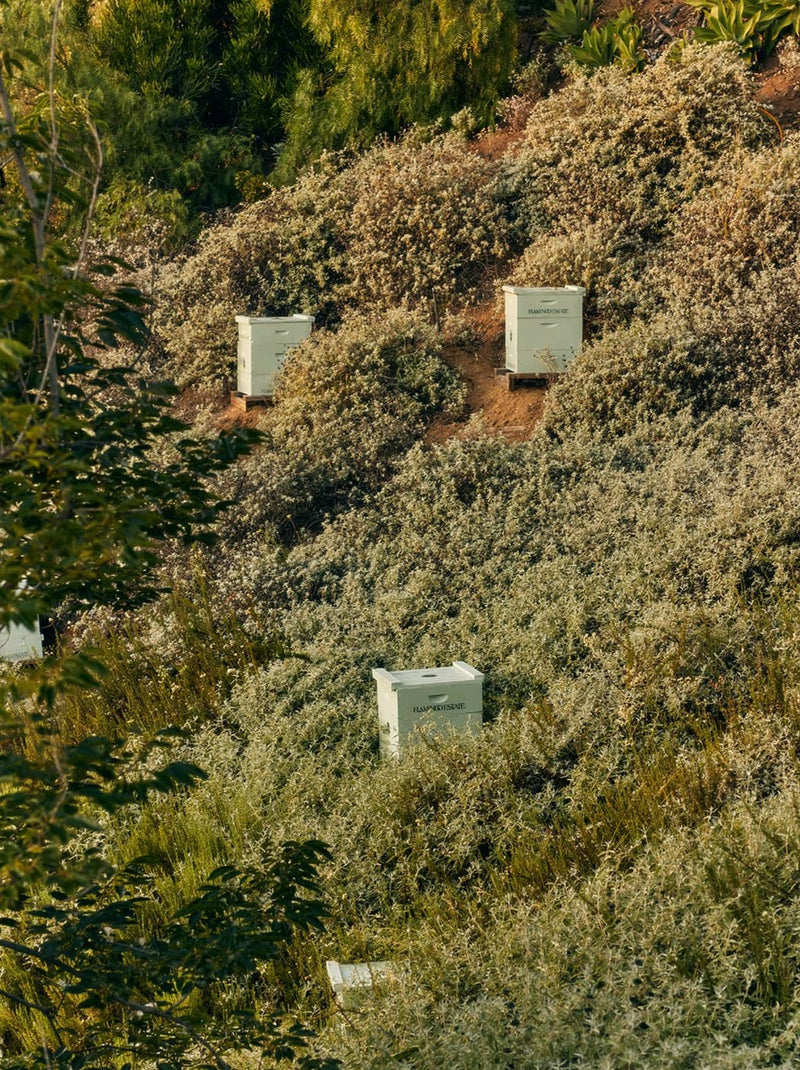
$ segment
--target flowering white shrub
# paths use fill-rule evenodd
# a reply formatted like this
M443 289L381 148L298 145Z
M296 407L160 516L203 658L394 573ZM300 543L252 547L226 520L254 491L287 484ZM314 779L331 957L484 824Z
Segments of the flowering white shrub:
M661 56L639 76L632 78L616 67L604 68L591 77L579 77L562 91L536 104L527 123L525 143L507 165L508 193L516 198L520 224L531 237L553 227L563 229L591 224L607 215L629 230L644 231L648 241L659 234L674 213L692 194L716 176L718 163L737 149L754 147L767 138L767 126L751 97L749 74L733 50L725 46L712 49L691 46Z
M489 267L507 251L508 221L491 185L496 168L468 149L464 141L452 133L426 141L413 132L397 143L379 143L353 165L359 193L353 206L347 262L351 285L349 292L352 302L390 307L401 304L428 304L436 294L442 309L480 282Z
M159 277L155 298L153 369L169 374L181 385L232 382L235 372L236 314L262 315L313 314L318 325L335 324L349 307L389 309L398 305L420 302L432 312L434 296L441 311L470 292L490 264L504 252L506 223L491 180L496 170L451 133L426 141L414 131L396 143L381 142L359 157L326 156L293 185L239 211L204 231L193 254L166 266Z
M261 419L269 443L224 475L220 493L236 503L223 522L222 535L226 557L244 538L267 534L289 544L304 531L317 529L326 516L354 506L385 483L406 450L418 439L436 411L458 412L464 394L455 374L441 360L442 337L418 315L397 311L372 317L349 315L337 329L317 331L288 357L278 381L274 407Z
M164 692L194 699L198 723L186 755L219 763L208 783L177 816L149 809L130 836L130 856L160 848L172 823L219 861L253 857L268 838L321 837L333 846L325 893L333 915L328 934L306 944L289 988L324 1011L322 960L394 960L402 979L386 1000L376 990L368 1013L327 1031L326 1047L358 1070L411 1062L420 1069L533 1070L559 1065L733 1069L795 1065L800 907L796 788L800 747L800 388L798 139L764 149L770 129L751 100L746 70L726 49L683 49L632 78L606 70L534 105L524 141L494 166L453 137L385 143L352 160L333 160L208 232L194 256L164 273L160 360L195 383L222 376L233 351L233 311L315 311L323 325L285 363L273 407L260 417L267 441L219 484L234 503L208 565L211 605L187 596L177 642L163 613L150 635L170 656ZM441 308L504 276L522 284L587 286L590 336L529 441L511 444L473 420L462 438L432 447L423 438L434 413L460 411L464 389L442 358L444 339L430 325L431 292ZM373 667L406 668L449 663L458 657L486 672L485 727L479 738L423 742L394 764L380 763ZM449 345L474 346L466 320L444 315ZM129 709L118 681L108 687L114 719ZM145 629L130 678L148 667ZM195 667L183 677L177 652Z
M637 299L630 294L648 266L662 259L661 243L688 214L691 197L718 179L721 188L730 188L730 171L738 156L766 141L771 131L752 98L750 74L732 49L688 46L661 56L639 76L631 77L615 66L602 69L591 77L579 77L560 92L534 105L519 153L508 156L500 185L512 211L525 253L512 269L510 280L519 285L585 285L592 315L596 307L615 324L627 318Z

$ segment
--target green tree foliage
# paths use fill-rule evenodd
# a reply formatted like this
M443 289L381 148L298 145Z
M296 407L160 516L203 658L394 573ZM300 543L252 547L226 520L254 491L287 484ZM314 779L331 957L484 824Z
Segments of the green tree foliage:
M194 895L174 909L160 901L156 879L165 861L146 857L115 865L108 851L100 815L119 815L153 795L185 791L205 776L194 763L157 758L168 737L158 733L142 746L94 736L65 745L58 725L63 695L94 686L104 667L86 654L55 651L37 664L0 667L0 931L4 1065L13 1068L130 1067L144 1060L178 1070L190 1055L197 1066L227 1067L226 1052L253 1049L270 1058L299 1056L302 1066L326 1065L303 1055L307 1031L258 1014L246 999L225 1020L211 1014L207 994L216 987L250 980L263 963L282 955L294 934L323 925L315 867L328 853L316 840L267 847L246 875L231 867L215 868ZM0 627L38 625L38 618L70 602L118 607L143 604L155 596L156 548L162 539L203 540L222 507L207 482L251 445L253 434L224 434L206 443L192 438L169 411L169 388L143 382L113 360L118 341L143 338L142 300L135 290L99 284L114 265L103 264L92 282L83 265L84 243L73 249L52 239L52 227L65 203L90 217L99 182L99 145L91 129L61 121L64 111L52 85L19 121L7 88L15 63L4 53L0 70L0 155L9 170L0 220ZM149 911L160 919L154 927L141 924Z
M253 176L262 176L274 160L274 145L283 139L281 100L293 91L298 68L316 64L319 51L305 22L305 0L277 0L273 3L243 0L73 0L65 4L60 44L55 58L58 82L63 92L88 98L107 147L108 162L104 182L122 175L137 204L149 197L148 215L156 209L168 218L174 209L168 200L161 206L153 204L153 195L178 191L193 212L212 210L237 201ZM41 4L10 0L0 15L0 24L6 44L41 58L49 46L49 21ZM119 213L113 213L115 229L120 225Z
M252 0L99 0L90 6L86 32L89 45L115 71L121 73L154 118L168 152L155 171L155 179L164 186L176 185L196 207L213 208L238 200L237 186L250 171L262 172L270 159L271 146L282 139L280 98L292 92L298 66L315 62L316 49L305 21L303 0L276 0L275 4ZM136 161L134 176L141 181L149 180L147 158Z
M174 235L184 234L187 226L170 194L176 190L194 214L256 197L280 152L276 181L285 181L323 149L355 142L369 144L379 132L393 135L412 124L442 121L468 106L478 124L490 121L514 61L518 20L512 0L407 0L389 5L366 0L344 3L310 0L70 0L65 5L63 42L55 64L64 93L87 97L107 144L109 197L101 197L98 215L107 237L141 225L141 217L162 218ZM41 4L9 0L0 21L7 44L43 55L50 34Z
M196 766L178 761L163 765L150 775L141 774L149 752L96 737L33 759L6 750L0 758L0 843L3 974L0 996L17 1015L5 1013L5 1067L130 1067L130 1057L157 1060L159 1067L181 1068L190 1052L202 1067L228 1067L225 1052L254 1049L271 1058L299 1056L301 1067L327 1065L302 1054L309 1032L301 1027L283 1028L273 1017L261 1018L246 1002L224 1021L209 1014L207 998L218 986L256 976L262 965L280 956L295 932L321 927L325 912L318 897L316 866L328 853L318 842L287 843L266 855L261 866L244 874L232 867L214 869L191 900L165 916L155 929L141 925L146 912L163 909L156 882L166 860L149 857L115 867L98 844L98 815L141 805L150 797L187 788L204 775Z
M196 104L205 123L212 128L231 127L248 134L257 134L264 142L276 134L279 121L278 94L285 89L299 58L308 59L309 32L304 29L304 10L297 0L279 0L274 4L248 0L99 0L90 6L88 25L89 40L115 69L126 74L134 88L144 94L152 92Z
M288 141L280 172L288 175L300 163L324 147L339 146L349 142L368 143L379 132L395 133L410 124L445 119L468 104L484 122L492 118L494 106L510 72L516 45L516 16L509 0L411 0L387 5L379 0L310 0L309 24L328 57L324 71L306 69L299 84L288 120Z

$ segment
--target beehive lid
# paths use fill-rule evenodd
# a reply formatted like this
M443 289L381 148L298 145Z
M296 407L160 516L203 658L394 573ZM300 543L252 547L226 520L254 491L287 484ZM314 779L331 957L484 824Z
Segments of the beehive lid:
M416 686L422 686L426 687L436 684L462 683L466 681L474 680L478 681L484 679L484 674L464 662L456 661L451 666L426 668L415 670L405 670L393 672L380 668L372 669L373 677L377 680L384 680L390 683L393 690Z
M524 287L505 285L502 288L504 292L519 295L544 294L560 294L566 292L585 294L585 288L577 285L570 285L562 287Z
M278 316L264 317L241 315L236 315L235 319L237 323L279 323L308 322L313 323L315 318L314 316L298 314L294 314L291 316Z
M389 961L384 961L357 963L341 963L334 960L329 960L325 963L332 989L338 994L344 989L350 987L371 987L374 981L385 978L393 972L393 963Z

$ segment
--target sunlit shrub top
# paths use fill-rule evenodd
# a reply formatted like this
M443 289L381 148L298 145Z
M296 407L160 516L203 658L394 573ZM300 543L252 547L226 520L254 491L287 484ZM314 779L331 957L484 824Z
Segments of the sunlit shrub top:
M490 181L495 169L452 134L426 140L414 132L396 143L382 142L354 160L329 155L290 186L212 226L202 234L194 254L164 267L156 288L156 343L153 360L183 385L231 380L235 369L236 315L314 314L318 325L335 324L349 307L389 309L398 305L421 305L432 314L435 306L442 313L455 299L467 297L486 269L505 250L504 214Z
M532 236L553 227L564 230L610 218L621 229L644 232L648 238L660 233L672 212L713 175L717 161L739 147L755 147L766 135L766 127L751 98L749 79L743 64L728 47L705 49L688 47L664 55L635 78L616 68L603 69L592 77L579 77L562 91L536 104L528 121L524 146L509 168L510 187L516 197L521 226Z

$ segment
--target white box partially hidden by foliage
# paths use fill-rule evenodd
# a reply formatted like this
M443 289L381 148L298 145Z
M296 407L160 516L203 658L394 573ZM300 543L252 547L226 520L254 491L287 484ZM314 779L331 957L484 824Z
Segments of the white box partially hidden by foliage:
M392 962L384 961L348 964L329 959L325 965L336 1002L343 1010L356 1010L372 990L374 981L381 982L391 978L394 968Z
M377 683L377 690L381 754L397 756L415 732L422 732L439 737L449 732L475 734L481 729L483 709L483 674L464 662L456 661L450 666L391 672L382 668L373 668L372 673Z
M578 354L583 339L583 306L584 288L576 286L557 288L533 288L505 286L506 368L513 372L536 375L563 373L572 359Z
M274 380L290 349L298 345L311 334L315 317L304 315L295 315L288 317L252 317L239 315L235 317L238 327L238 349L237 390L247 396L270 396L274 390Z
M38 628L27 628L22 625L12 625L8 628L0 631L0 660L9 661L27 660L42 657L43 651L41 634Z

